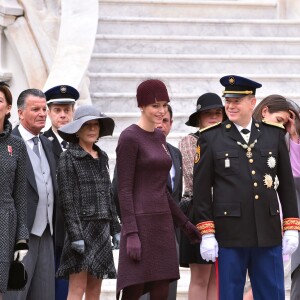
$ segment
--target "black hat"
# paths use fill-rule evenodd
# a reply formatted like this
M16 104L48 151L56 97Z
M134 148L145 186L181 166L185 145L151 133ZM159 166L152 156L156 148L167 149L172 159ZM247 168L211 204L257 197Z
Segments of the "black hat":
M256 89L261 87L263 86L259 83L243 77L234 75L227 75L229 76L225 76L220 79L220 83L225 87L225 91L223 91L223 95L224 97L237 98L243 97L247 95L255 95Z
M195 127L199 127L198 124L199 123L198 116L199 112L211 109L218 108L224 108L221 98L216 94L214 93L205 93L199 97L197 101L196 112L195 112L189 116L189 120L185 123L186 125Z
M78 139L76 136L76 134L80 129L84 123L90 120L99 120L100 126L100 137L112 135L115 125L115 124L113 119L98 111L94 106L90 105L82 105L75 110L74 117L73 121L59 128L58 131L59 135L66 141L74 143L78 143Z
M60 85L54 87L50 89L45 92L46 98L47 103L48 105L53 103L58 104L70 104L75 103L75 102L79 97L79 93L74 87L66 85Z

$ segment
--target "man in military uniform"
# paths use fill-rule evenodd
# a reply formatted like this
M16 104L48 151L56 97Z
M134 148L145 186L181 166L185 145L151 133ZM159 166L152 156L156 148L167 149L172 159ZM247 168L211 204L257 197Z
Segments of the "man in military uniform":
M200 248L203 259L215 261L218 257L220 290L220 300L242 300L246 274L248 269L255 300L271 299L284 300L284 279L282 254L291 254L298 246L298 231L300 227L294 186L289 157L284 138L285 132L282 128L265 122L259 123L252 119L252 112L256 102L255 93L256 89L262 87L259 83L239 76L231 75L220 78L220 82L224 86L225 108L228 120L202 131L199 138L197 152L195 157L193 198L197 223L197 227L203 236ZM283 237L277 193L282 207L283 217Z
M50 89L45 92L48 109L48 116L51 121L51 126L44 134L52 143L54 156L57 166L60 155L67 147L67 142L65 141L58 135L57 130L62 126L72 121L73 117L75 101L79 98L79 92L74 87L66 85L59 85ZM59 201L56 203L55 222L55 267L58 268L64 241L64 236L65 232L64 227L64 223ZM68 289L68 281L61 279L55 279L55 300L63 300L67 299Z

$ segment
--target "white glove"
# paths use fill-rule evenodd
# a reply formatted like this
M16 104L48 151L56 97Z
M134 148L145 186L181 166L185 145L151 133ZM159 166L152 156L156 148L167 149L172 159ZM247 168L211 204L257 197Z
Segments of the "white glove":
M14 252L14 261L22 261L26 255L28 251L29 250L18 250Z
M218 256L218 244L214 234L205 234L202 236L202 240L200 244L200 253L203 259L207 261L211 261L215 262L215 261Z
M290 255L295 252L298 247L299 242L299 238L298 231L296 230L286 230L283 235L282 245L282 249L283 255Z

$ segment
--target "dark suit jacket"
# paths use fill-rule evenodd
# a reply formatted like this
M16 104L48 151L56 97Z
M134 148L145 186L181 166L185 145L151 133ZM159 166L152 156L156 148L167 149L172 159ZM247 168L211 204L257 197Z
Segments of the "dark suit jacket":
M45 137L47 137L51 142L53 146L53 152L56 163L57 166L58 162L60 155L63 151L61 146L57 138L52 129L52 127L51 126L48 130L43 133ZM49 138L50 136L50 140Z
M175 171L174 189L172 190L170 186L168 185L169 190L173 198L176 201L177 205L180 201L182 196L182 156L180 150L177 148L168 143L167 142L168 149L171 155L172 161L174 165ZM112 191L113 197L116 207L119 218L121 219L118 192L118 188L117 171L115 167L114 174L112 184Z
M55 247L57 247L62 248L64 243L65 233L64 219L61 207L61 205L59 197L57 197L55 215L55 229L56 227L55 234ZM52 129L52 127L51 126L48 130L43 133L45 137L47 137L50 142L52 143L53 147L53 152L56 164L56 169L57 169L60 156L63 151L62 147Z
M26 171L27 183L27 224L29 232L31 231L34 221L39 198L35 177L33 168L29 157L27 153ZM40 135L40 140L48 161L50 169L53 187L54 195L54 214L55 212L55 207L57 191L56 172L56 165L55 160L53 155L52 146L51 142L45 137L42 135ZM21 138L22 138L18 129L18 127L15 127L12 132L12 134ZM53 220L53 226L55 223ZM55 231L55 226L54 229Z

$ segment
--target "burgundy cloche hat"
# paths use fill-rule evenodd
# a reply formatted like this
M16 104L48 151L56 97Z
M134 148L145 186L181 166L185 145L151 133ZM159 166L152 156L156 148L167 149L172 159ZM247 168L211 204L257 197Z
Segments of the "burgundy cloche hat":
M140 107L148 105L156 102L157 101L165 101L170 102L167 89L164 83L161 81L157 79L150 79L145 81L144 81L138 86L136 95L138 107Z

